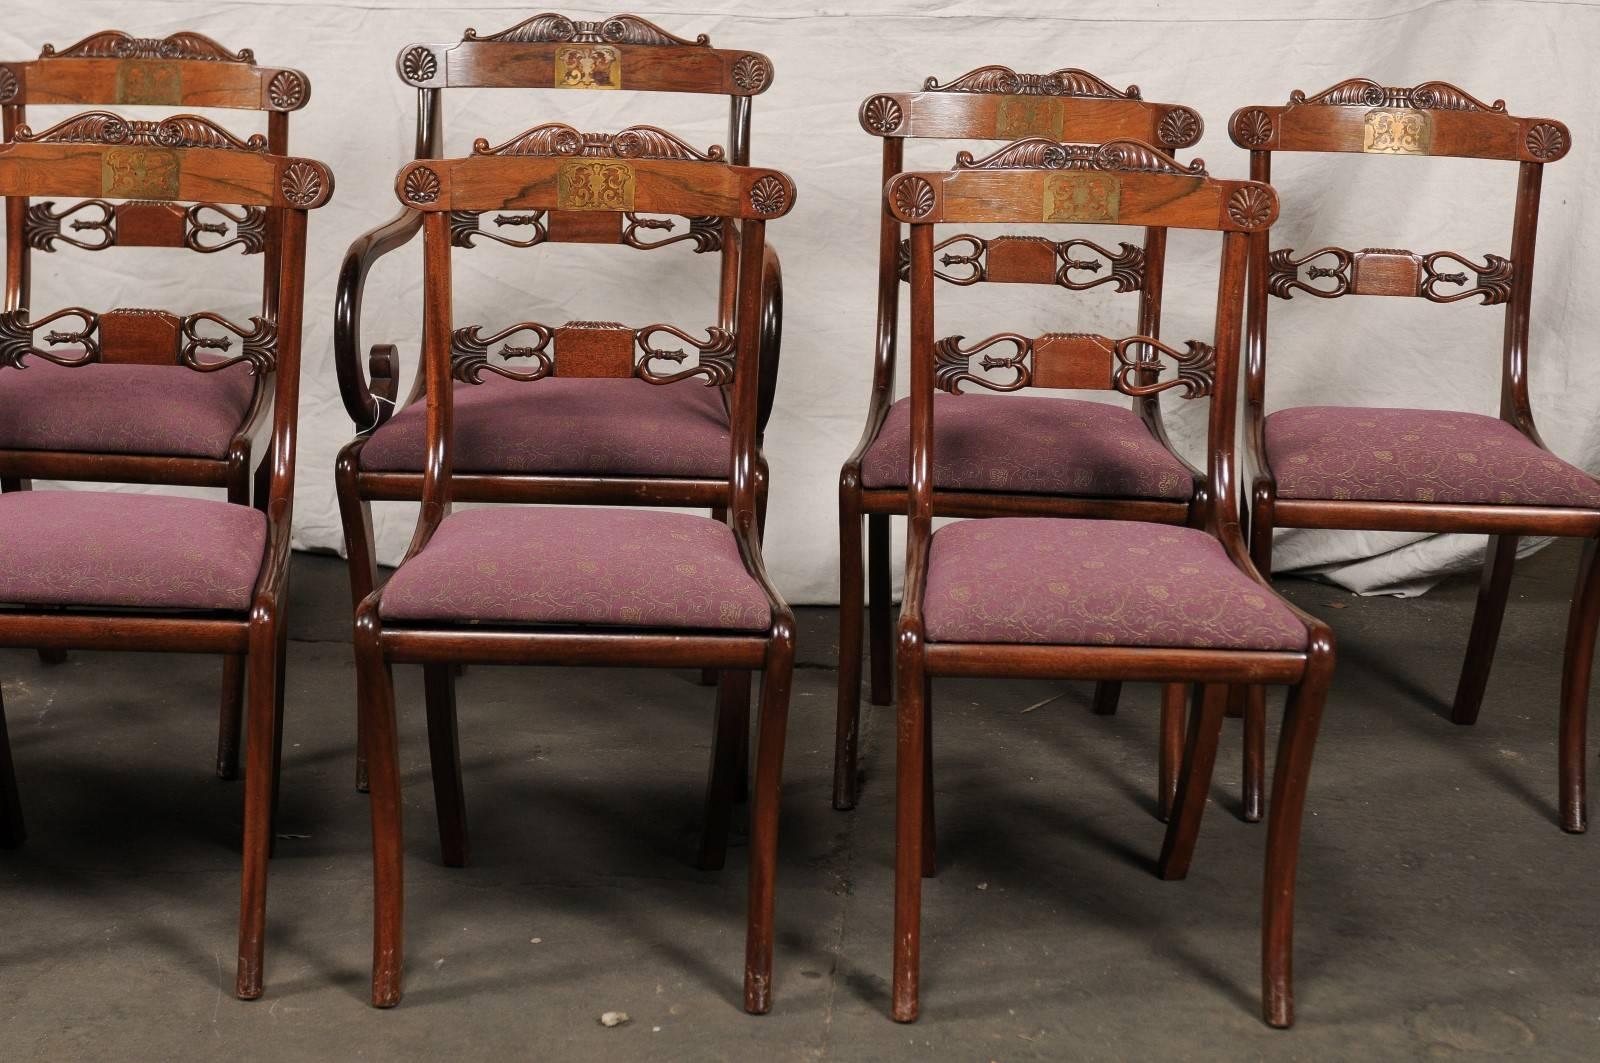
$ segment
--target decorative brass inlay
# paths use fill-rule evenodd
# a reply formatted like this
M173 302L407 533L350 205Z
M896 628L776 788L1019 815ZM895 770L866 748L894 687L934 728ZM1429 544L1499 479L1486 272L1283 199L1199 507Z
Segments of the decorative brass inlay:
M622 57L619 49L609 45L577 44L560 48L556 52L554 70L554 86L558 88L597 89L617 89L622 87Z
M1431 147L1432 119L1427 112L1397 109L1374 109L1367 112L1364 119L1363 152L1370 153L1428 155Z
M635 178L633 167L626 163L587 161L574 161L563 164L558 172L557 207L564 210L630 210L634 208Z
M139 61L121 63L117 71L116 103L126 105L178 105L182 103L182 69L175 63Z
M1060 141L1063 136L1063 109L1055 99L1044 97L1007 96L999 99L996 110L995 134L998 139L1014 140L1032 136L1041 136Z
M170 150L146 148L111 148L104 153L102 171L102 195L118 198L171 200L178 198L181 170L177 154Z
M1102 173L1063 173L1049 176L1045 185L1042 220L1049 222L1058 221L1117 222L1120 209L1120 180L1114 175Z

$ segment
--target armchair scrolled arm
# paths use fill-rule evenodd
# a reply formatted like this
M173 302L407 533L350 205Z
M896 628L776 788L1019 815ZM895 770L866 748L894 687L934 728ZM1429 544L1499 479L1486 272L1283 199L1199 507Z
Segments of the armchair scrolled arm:
M380 257L408 243L421 229L421 214L406 210L387 223L358 237L349 247L340 269L335 305L334 336L335 363L341 396L348 413L360 433L369 433L385 422L394 410L397 397L399 365L397 349L392 345L374 345L370 352L368 370L364 372L361 363L361 314L363 293L368 272Z
M765 244L761 296L760 344L760 379L757 427L758 433L764 433L773 408L780 362L783 310L783 292L781 262L772 244Z

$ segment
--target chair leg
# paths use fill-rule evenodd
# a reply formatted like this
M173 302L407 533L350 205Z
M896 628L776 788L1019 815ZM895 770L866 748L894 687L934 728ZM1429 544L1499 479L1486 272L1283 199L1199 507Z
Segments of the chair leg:
M404 928L402 807L392 667L383 659L376 620L368 613L357 615L355 639L359 710L363 718L363 734L366 742L374 861L374 934L371 999L374 1007L385 1008L399 1004L402 994Z
M1186 751L1158 865L1158 875L1165 880L1178 880L1185 877L1190 865L1210 787L1222 722L1226 711L1227 687L1219 684L1207 684L1197 688L1197 704L1189 721Z
M19 792L5 719L3 695L0 695L0 849L12 849L21 846L27 837L21 808Z
M1597 625L1600 620L1600 565L1597 561L1600 540L1586 541L1570 610L1564 657L1559 738L1559 783L1561 827L1570 834L1586 831L1586 737L1589 694Z
M858 492L847 486L842 486L840 503L840 557L839 655L837 681L836 735L833 776L833 808L846 811L855 807L858 797L857 773L863 644L862 635L865 578L862 553L862 517Z
M922 850L921 873L924 878L935 877L937 869L937 840L932 748L932 691L931 678L925 676L923 682L923 774L921 824Z
M1248 823L1258 823L1262 817L1264 796L1266 719L1265 702L1266 688L1260 684L1245 688L1242 772L1242 803L1241 818Z
M1175 799L1182 757L1185 730L1186 702L1189 696L1189 685L1182 683L1167 683L1163 687L1160 717L1160 746L1158 768L1158 819L1168 822Z
M1460 725L1472 725L1477 719L1488 680L1505 610L1519 539L1512 535L1489 536L1484 566L1465 659L1452 708L1452 721Z
M1293 1022L1292 955L1295 884L1304 803L1313 750L1321 720L1331 666L1331 647L1320 661L1309 662L1307 678L1290 691L1284 715L1274 773L1272 799L1268 816L1266 861L1264 871L1262 965L1264 1019L1269 1025L1285 1029Z
M897 708L895 897L892 990L892 1018L902 1023L916 1020L919 1010L920 920L924 827L927 718L921 703L928 689L919 654L907 653L900 670L900 698Z
M725 670L720 673L715 713L714 732L700 846L696 864L703 870L720 870L724 865L732 809L737 800L738 776L747 758L739 758L739 746L748 749L751 673L743 670Z
M235 780L238 774L241 734L245 701L246 671L246 657L231 654L223 656L221 707L219 715L219 729L216 768L217 778L225 780Z
M274 686L274 716L272 762L272 798L270 811L269 856L275 855L278 837L279 807L281 796L281 774L284 731L284 712L286 692L287 640L287 621L284 610L280 607L277 623L278 631L276 647L276 674Z
M795 649L792 623L781 623L769 647L762 684L757 756L750 836L750 861L744 989L744 1009L751 1014L765 1014L771 1007L778 835L783 760Z
M68 651L56 648L39 648L37 652L38 658L42 664L50 666L62 664L68 660Z
M1095 686L1093 698L1093 712L1097 715L1108 716L1115 715L1118 707L1122 685L1121 681L1098 681Z
M273 831L272 822L276 786L274 767L277 739L279 661L276 656L281 643L274 628L279 617L252 627L248 660L248 729L244 797L243 861L236 994L240 999L256 999L262 993L267 878Z
M32 490L31 480L17 477L0 477L0 493L13 493ZM63 663L67 660L67 651L58 649L48 649L42 648L37 650L38 659L45 665L57 665Z
M360 497L357 481L358 470L355 458L348 447L337 458L335 482L347 554L353 609L357 609L377 585L376 554L370 502ZM355 764L356 790L367 793L366 744L363 737L361 717L358 713Z
M893 703L895 695L895 661L892 646L892 581L890 517L886 514L868 514L869 626L871 674L870 698L873 704L883 706Z
M450 867L465 867L469 860L469 844L457 725L455 677L450 664L425 664L424 669L425 699L430 761L443 864Z

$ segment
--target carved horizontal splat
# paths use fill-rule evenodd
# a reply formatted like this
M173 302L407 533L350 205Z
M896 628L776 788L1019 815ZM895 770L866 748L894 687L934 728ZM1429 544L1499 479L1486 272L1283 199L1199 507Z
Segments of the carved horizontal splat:
M64 367L74 367L88 364L98 359L99 346L96 336L98 316L85 308L74 307L57 311L36 321L31 321L27 308L0 312L0 367L26 368L26 358L34 356ZM49 347L71 346L79 349L69 353L47 350L35 345L34 333L63 319L78 322L79 328L54 328L44 334L43 341Z
M253 316L247 328L209 311L180 317L162 309L121 308L98 314L80 307L63 309L36 321L30 321L26 308L0 313L0 366L22 369L31 355L64 367L77 367L93 363L160 365L180 364L202 372L211 372L247 363L253 374L271 373L276 365L277 325L273 321ZM235 343L229 336L205 335L199 330L206 323L220 327L243 341L240 354L229 357L202 357L202 351L229 352ZM52 328L41 337L48 348L73 347L71 354L36 346L34 333L61 320L75 321L77 328Z
M969 234L957 234L934 245L936 260L934 276L951 284L966 286L982 282L1052 284L1079 291L1114 283L1117 293L1141 290L1144 284L1145 256L1143 248L1123 241L1116 253L1094 242L1078 238L1056 242L1043 237L1004 236L985 239ZM902 280L910 279L909 240L902 240L899 252L899 273Z
M260 207L232 208L204 202L185 208L176 204L129 201L113 204L104 200L84 200L57 210L54 201L30 203L24 221L25 238L33 249L53 253L57 242L95 252L112 247L183 247L204 253L212 253L239 245L245 255L262 253L265 242L266 211ZM94 238L71 235L95 232Z
M476 239L480 237L514 247L531 247L545 242L549 235L544 221L546 212L496 212L493 221L495 229L483 228L483 215L488 211L451 211L450 216L451 242L453 246L472 247ZM505 234L498 230L507 228L532 230L526 237Z
M452 372L455 379L474 384L482 383L485 371L515 380L532 381L548 377L637 378L659 385L700 376L708 386L723 386L733 381L736 350L733 334L715 326L707 329L704 341L675 326L657 323L635 330L615 322L578 322L553 328L536 322L523 322L486 336L479 325L457 328L452 335ZM671 345L674 340L697 351L696 364L685 366L688 354L684 347ZM530 360L533 364L524 371L504 364L507 359ZM506 342L524 332L532 342ZM656 367L660 362L668 363L674 368Z
M471 247L478 236L514 247L530 247L546 242L620 244L641 250L651 250L683 242L692 242L695 254L719 251L723 244L720 218L712 217L691 217L685 231L657 239L648 238L641 234L654 231L674 232L681 219L648 216L629 212L610 214L553 210L526 212L494 212L493 224L496 228L513 227L533 230L525 237L516 237L483 227L485 211L451 211L451 241L454 246Z
M1210 395L1215 380L1215 348L1197 341L1188 341L1181 351L1150 337L1136 336L1115 340L1101 335L1084 333L1053 333L1034 338L1015 333L999 333L966 347L960 335L939 339L934 346L935 384L941 390L960 394L962 383L973 383L990 390L1008 392L1033 387L1085 390L1116 390L1132 396L1148 396L1179 387L1185 399ZM1162 380L1166 366L1162 355L1174 362L1176 373ZM1004 344L1010 352L989 355L983 352ZM997 379L987 375L997 371L1006 374Z
M267 149L266 137L255 133L243 141L209 119L195 115L179 115L160 120L128 120L108 111L91 111L67 119L38 133L24 125L17 128L14 140L20 143L81 143L178 148L206 148L265 153Z
M473 154L498 156L657 159L687 161L723 161L725 152L721 146L714 145L702 152L670 132L648 125L634 125L614 133L585 133L563 123L548 123L530 129L497 146L492 146L481 137L474 142Z
M1186 165L1153 146L1134 140L1118 140L1099 145L1056 142L1046 138L1033 137L1018 141L980 158L967 151L958 152L955 169L962 170L1002 169L1090 170L1103 172L1158 173L1188 176L1207 176L1204 161L1198 158Z
M1364 249L1352 252L1339 247L1326 247L1296 258L1292 249L1278 249L1269 254L1268 291L1276 297L1289 299L1297 289L1324 299L1348 295L1418 297L1443 304L1479 296L1482 305L1498 305L1508 301L1514 277L1514 263L1504 257L1486 253L1482 264L1449 250L1424 255L1401 249ZM1467 289L1468 272L1475 276L1475 285ZM1465 269L1449 269L1453 263ZM1455 286L1451 291L1441 285Z
M253 50L247 48L234 52L209 37L193 32L178 32L163 38L139 38L122 31L110 30L96 33L60 50L47 43L40 52L40 59L90 58L193 60L254 64Z

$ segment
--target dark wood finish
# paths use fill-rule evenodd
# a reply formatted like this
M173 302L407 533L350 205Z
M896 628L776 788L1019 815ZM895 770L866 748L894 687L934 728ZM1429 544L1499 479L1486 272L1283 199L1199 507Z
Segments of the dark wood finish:
M1265 382L1269 297L1290 298L1303 291L1325 299L1351 294L1421 297L1436 302L1468 301L1505 307L1499 417L1541 448L1545 446L1535 425L1527 381L1532 279L1543 166L1564 156L1572 145L1568 127L1553 119L1512 117L1501 100L1488 104L1443 81L1401 89L1352 78L1313 96L1296 90L1285 106L1249 106L1237 110L1229 123L1233 141L1250 152L1252 179L1269 181L1273 152L1352 152L1444 156L1517 163L1519 173L1509 253L1476 258L1449 251L1421 254L1407 250L1322 248L1305 255L1270 248L1265 232L1252 237L1250 290L1246 332L1246 395L1244 436L1257 473L1252 484L1251 543L1258 568L1270 573L1272 533L1278 527L1478 533L1490 538L1467 654L1452 710L1454 722L1471 725L1479 715L1507 598L1518 537L1528 535L1579 536L1593 542L1600 533L1600 511L1559 507L1280 499L1264 452ZM1587 827L1583 773L1589 675L1594 639L1591 617L1600 606L1600 591L1586 565L1578 577L1564 660L1559 739L1558 819L1563 829L1577 834ZM1260 691L1248 695L1258 703L1246 712L1247 754L1246 803L1262 788L1261 727Z
M1199 113L1186 106L1145 101L1136 85L1120 90L1093 74L1072 68L1034 75L990 64L943 84L931 76L918 93L877 93L864 100L858 116L865 131L883 139L881 180L887 185L901 172L907 138L1024 141L979 158L963 150L959 165L975 171L1044 162L1081 170L1111 141L1142 141L1138 148L1111 149L1111 156L1190 173L1164 153L1192 146L1204 132ZM833 802L837 809L852 809L857 801L863 598L868 597L872 704L888 705L894 695L888 516L908 511L905 490L863 487L860 465L881 431L894 403L901 281L909 278L910 249L901 232L902 216L885 209L880 221L877 333L871 397L864 432L840 471L841 618ZM1108 285L1116 292L1139 292L1138 332L1153 339L1159 336L1165 249L1165 228L1147 226L1142 246L1122 242L1116 251L1082 237L1063 240L1036 235L983 238L964 233L939 241L935 277L950 284L1007 283L1050 284L1075 292ZM1204 475L1186 462L1195 483L1192 502L1056 497L988 492L935 490L934 509L941 516L1042 514L1123 517L1182 524L1194 521L1204 494ZM1043 379L1026 380L1036 386L1108 388L1097 369L1084 386L1068 364L1046 355ZM1135 396L1132 403L1155 438L1167 444L1158 395ZM930 181L901 187L910 208L932 207L939 197ZM1117 695L1110 686L1095 692L1102 711L1114 711ZM1038 224L1048 215L1043 196L1020 220ZM861 522L868 523L868 559L863 567ZM1040 181L1072 181L1072 173L1041 175ZM1148 144L1160 144L1163 150L1144 156ZM976 172L963 180L982 180L991 175ZM988 208L980 195L978 214ZM1101 173L1096 181L1117 180Z
M910 237L911 457L909 470L906 587L898 628L896 883L892 1012L897 1021L914 1021L919 1009L921 879L932 870L930 679L934 676L1092 678L1107 684L1135 680L1169 683L1163 706L1163 732L1181 729L1181 684L1204 684L1204 693L1188 721L1188 744L1174 781L1164 743L1160 804L1170 813L1158 871L1165 879L1185 876L1198 835L1230 685L1283 683L1292 687L1272 803L1263 910L1263 1013L1270 1025L1287 1026L1292 1020L1290 958L1296 853L1310 754L1333 659L1332 635L1326 625L1286 604L1307 628L1307 647L1301 652L1133 647L928 642L923 615L936 496L933 487L934 393L941 385L939 347L934 338L934 222L942 216L938 195L931 202L902 192L907 183L949 188L972 174L961 168L945 173L909 173L892 177L885 189L885 213L894 218L915 214ZM1276 196L1264 183L1218 181L1195 171L1176 194L1169 173L1119 170L1112 154L1099 154L1091 163L1093 173L1116 175L1123 204L1157 204L1184 227L1223 233L1214 338L1206 347L1215 379L1185 393L1210 393L1206 487L1195 525L1214 537L1231 562L1270 595L1270 583L1253 568L1241 530L1236 455L1238 368L1250 233L1264 230L1276 213ZM957 220L980 222L1014 219L1023 210L1038 211L1041 171L1016 168L987 174L992 218L976 217L976 205L964 205ZM1120 383L1123 390L1152 389L1169 373L1178 380L1186 369L1180 358L1176 371L1154 362ZM1242 198L1256 206L1233 211L1221 205Z
M266 515L266 550L248 610L238 614L180 614L87 608L40 609L21 606L0 610L0 646L35 646L46 650L103 649L225 654L225 684L218 771L227 777L237 770L239 707L247 707L248 744L244 804L243 861L236 993L246 999L262 992L266 883L281 752L287 592L296 443L307 210L326 201L332 177L322 163L281 157L230 139L185 150L180 167L189 168L188 155L206 156L193 165L245 204L265 207L272 217L274 271L264 303L271 313L271 360L251 365L259 377L272 376L271 427L256 502ZM171 364L186 364L179 346L187 321L220 322L216 315L200 314L183 319L153 310L77 316L87 335L98 326L106 349L126 342L137 357L154 360L157 350ZM74 168L40 169L41 150L60 147L43 136L0 145L0 187L44 194L76 194ZM83 455L53 455L33 468L69 473L80 468L91 478L132 479L130 471L171 472L184 482L205 482L203 462L155 458L110 460L78 467ZM109 115L96 115L93 128L78 127L81 139L69 145L76 160L92 171L125 147L127 130L140 126ZM13 821L7 835L20 842L21 821L10 789L14 783L8 754L0 758L0 810ZM19 275L9 272L6 322L28 321ZM24 330L21 354L12 349L0 366L16 366L37 353ZM9 490L23 485L11 476L26 472L16 451L4 455ZM208 131L203 120L184 117L148 126ZM249 506L248 479L241 493L230 487L230 502ZM320 182L316 195L305 194L307 173ZM88 337L84 348L98 355L101 346ZM248 702L239 692L248 673Z
M720 673L705 830L698 857L701 866L718 867L724 859L731 806L739 799L748 751L750 671L763 671L751 820L751 855L744 1005L756 1014L770 1008L779 788L794 649L794 618L766 577L760 550L761 463L757 445L763 345L771 328L763 303L766 286L765 221L785 214L794 200L793 185L785 175L709 159L629 159L629 185L663 211L684 216L716 204L723 232L738 231L738 258L726 344L707 343L712 352L731 351L728 362L710 362L706 384L728 389L731 422L728 490L707 501L730 527L746 568L767 595L773 621L765 633L704 632L594 627L549 628L381 621L382 588L369 592L357 606L355 628L361 720L373 821L376 895L372 1003L383 1008L399 1003L403 963L403 848L392 664L405 661L425 665L431 755L444 861L453 865L465 862L467 833L450 668L465 662L709 669ZM566 374L631 375L661 385L698 370L699 365L668 374L651 372L649 336L664 329L693 344L693 338L660 325L636 330L608 323L574 323L557 330L529 321L491 338L453 326L451 305L451 212L515 196L529 209L547 211L570 192L559 179L561 160L530 153L492 159L484 150L469 158L410 164L397 177L397 196L424 220L423 400L428 421L419 521L402 567L425 548L459 496L452 455L454 385L479 383L489 371L535 386L540 379ZM491 353L489 347L512 333L528 333L534 344ZM621 214L631 205L608 199L584 209ZM340 477L356 476L353 463L341 460ZM563 496L562 501L595 501L591 494ZM414 177L422 171L436 176L437 184Z
M218 172L205 161L215 153L167 147L190 144L264 149L273 156L287 157L289 114L309 102L310 82L300 70L259 66L250 48L235 52L199 33L179 32L164 38L141 38L107 29L61 49L45 44L37 60L0 63L0 129L5 143L27 139L37 143L28 165L8 166L15 188L5 192L7 215L5 311L31 310L31 255L65 246L97 251L114 246L186 247L206 254L237 247L245 254L263 254L262 320L275 321L280 251L277 202L281 207L285 174L263 173L261 161ZM259 482L266 459L253 462L253 444L267 431L272 397L271 366L257 374L254 399L220 459L0 450L0 473L8 482L30 478L206 486L226 489L230 502L249 502L253 466ZM50 144L51 130L33 137L27 126L27 106L68 107L79 110L127 104L256 111L266 113L266 133L242 140L202 119L183 115L163 123L127 122L105 112L92 112L52 127L78 136L122 135L127 142L97 163L95 151ZM220 778L231 779L236 773L245 670L240 659L224 667L218 764ZM115 201L107 186L117 187L118 165L123 174L178 181L194 203L152 202L177 197L154 194ZM300 163L295 189L301 199L313 177L320 179L322 197L333 189L327 170ZM28 194L84 196L82 201L59 206L50 200L30 204ZM55 160L69 154L77 176L68 187ZM248 175L247 190L234 187L230 174Z
M772 62L756 51L714 49L705 35L687 40L630 13L592 22L544 12L494 34L468 29L455 45L413 44L401 49L395 66L402 81L418 90L415 159L437 159L443 151L442 93L445 88L537 88L558 91L659 91L724 96L729 106L729 143L702 152L654 127L641 126L619 133L620 153L609 137L589 135L560 123L541 126L497 147L477 141L475 154L487 156L464 171L462 188L451 176L410 171L414 194L426 195L437 178L436 196L462 202L451 210L452 244L465 248L489 240L526 248L545 243L609 243L647 251L684 242L695 253L718 253L721 279L716 326L731 334L738 272L738 224L714 220L714 214L740 215L719 191L688 215L651 218L648 206L658 191L647 177L644 196L626 211L590 210L558 197L542 209L497 207L521 200L504 187L494 208L466 207L498 165L501 173L518 170L526 154L613 159L609 166L630 166L629 158L727 158L740 167L750 162L751 99L771 86ZM376 585L375 548L371 540L370 502L385 499L420 501L424 484L422 474L373 472L360 466L364 442L402 406L422 401L421 374L409 397L398 395L399 353L395 345L373 345L364 356L360 334L362 297L368 273L381 257L406 244L421 230L421 213L403 209L395 218L354 241L340 271L335 310L335 361L343 402L359 433L338 457L336 480L351 570L352 600L358 605ZM718 508L732 498L731 478L582 477L491 472L455 480L455 498L466 501L649 505ZM765 462L759 441L770 413L780 356L782 281L777 252L769 245L763 250L762 363L757 430L759 513L764 514ZM358 741L357 787L365 790L365 775ZM552 163L543 180L558 182L562 167Z

